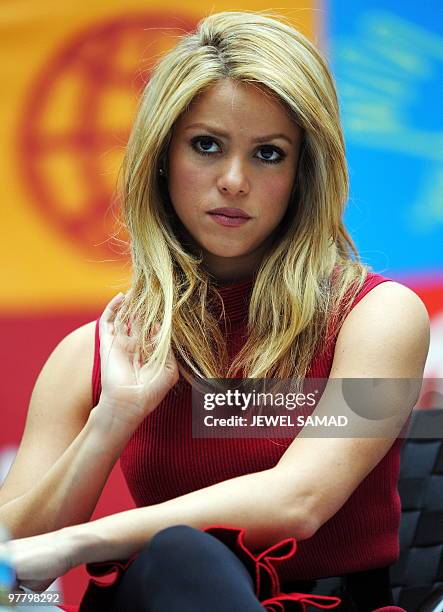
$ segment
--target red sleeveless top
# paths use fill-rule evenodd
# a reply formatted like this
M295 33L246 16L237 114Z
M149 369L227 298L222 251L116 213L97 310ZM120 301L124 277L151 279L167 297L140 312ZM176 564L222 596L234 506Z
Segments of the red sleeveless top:
M279 443L268 439L256 438L193 438L191 427L191 387L182 377L160 404L141 424L129 440L120 457L121 468L135 503L138 507L159 503L237 476L268 469L275 466L292 440L279 439ZM398 558L399 550L398 534L401 508L397 486L403 438L398 438L385 456L360 484L339 511L332 517L310 538L297 542L297 553L279 566L280 579L283 583L338 575L391 565ZM252 279L244 282L219 289L232 330L227 338L230 354L236 354L244 342L249 300L252 289ZM331 368L335 344L335 338L328 350L314 358L306 376L312 378L328 378ZM98 402L101 392L100 373L99 335L97 324L93 380L94 405ZM370 272L354 302L353 306L377 285L391 279Z

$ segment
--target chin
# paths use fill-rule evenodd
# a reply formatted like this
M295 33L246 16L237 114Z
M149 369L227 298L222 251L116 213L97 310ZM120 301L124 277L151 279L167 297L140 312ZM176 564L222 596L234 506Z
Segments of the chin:
M251 249L243 248L239 248L233 249L230 245L223 246L211 247L211 245L204 245L204 248L207 253L213 256L228 259L236 258L248 255L251 251Z

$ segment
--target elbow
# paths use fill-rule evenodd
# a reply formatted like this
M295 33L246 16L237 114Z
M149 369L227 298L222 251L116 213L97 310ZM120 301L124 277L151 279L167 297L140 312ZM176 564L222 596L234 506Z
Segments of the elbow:
M321 526L320 518L315 510L318 501L312 491L296 492L287 487L287 478L278 473L274 470L274 499L277 500L275 522L280 525L279 535L283 538L292 537L299 541L312 537Z
M311 538L316 532L320 526L319 522L316 519L315 514L304 509L301 503L298 507L295 505L282 511L284 515L283 520L286 526L285 531L286 537L293 537L298 541L299 541Z

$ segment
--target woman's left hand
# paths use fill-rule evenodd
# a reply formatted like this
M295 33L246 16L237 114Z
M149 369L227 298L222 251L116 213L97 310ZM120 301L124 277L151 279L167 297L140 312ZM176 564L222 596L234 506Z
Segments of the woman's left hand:
M5 544L0 544L0 551L7 547L9 553L12 557L12 561L17 577L16 587L24 586L35 592L41 592L47 589L57 577L61 576L74 567L72 556L71 538L64 528L56 531L44 534L12 540Z

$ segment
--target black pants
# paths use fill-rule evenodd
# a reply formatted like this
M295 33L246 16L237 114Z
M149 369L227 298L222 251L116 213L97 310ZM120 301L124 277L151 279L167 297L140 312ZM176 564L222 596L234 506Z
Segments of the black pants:
M182 524L159 531L143 549L124 574L117 589L111 612L261 612L265 610L255 595L253 580L244 565L232 551L216 538L204 532ZM342 604L334 610L350 612L368 612L393 603L389 582L389 567L343 576L342 587L335 593L342 598ZM283 586L283 592L322 592L312 587L322 583L322 581L298 582Z
M157 533L143 549L126 571L118 588L114 605L110 612L260 612L265 610L255 595L253 580L243 564L231 550L216 538L209 534L185 525L180 525L167 528Z

